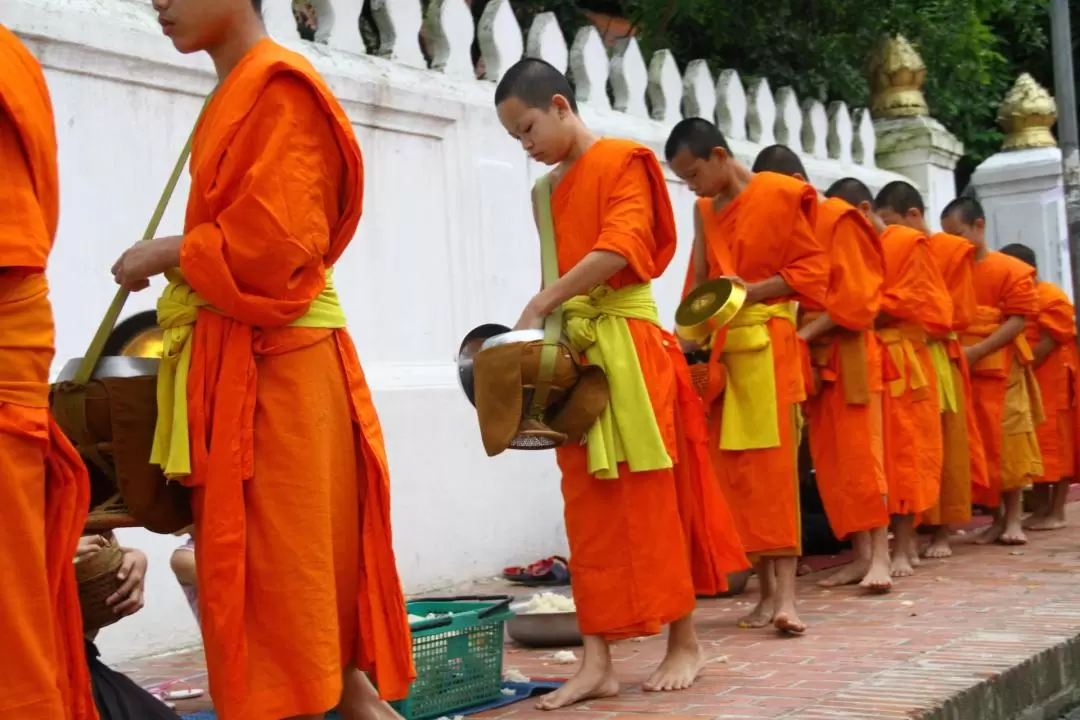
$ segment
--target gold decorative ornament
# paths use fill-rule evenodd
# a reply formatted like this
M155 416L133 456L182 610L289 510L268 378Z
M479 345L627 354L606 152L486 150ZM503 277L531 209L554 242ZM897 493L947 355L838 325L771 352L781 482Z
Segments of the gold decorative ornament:
M926 116L930 113L922 91L926 75L926 66L920 55L902 35L894 37L882 37L871 56L868 69L868 77L871 93L871 114L876 119Z
M1006 96L999 109L997 121L1006 135L1002 150L1009 151L1035 148L1056 147L1057 143L1050 129L1057 120L1057 107L1053 96L1028 73L1023 73L1018 78Z

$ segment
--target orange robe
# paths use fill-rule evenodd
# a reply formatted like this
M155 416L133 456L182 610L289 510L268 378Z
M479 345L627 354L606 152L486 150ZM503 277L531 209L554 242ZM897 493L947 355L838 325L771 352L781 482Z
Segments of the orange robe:
M716 478L708 448L708 428L703 401L693 385L688 366L677 339L665 332L664 342L674 365L677 388L675 413L676 451L674 470L680 515L688 548L695 595L702 597L711 597L729 590L728 575L749 567L729 506Z
M632 473L622 464L617 480L599 479L589 474L585 445L558 448L573 588L580 628L583 634L614 640L657 634L663 626L691 613L696 603L687 547L681 523L675 477L672 469ZM554 188L551 199L559 272L564 275L592 251L614 252L626 258L629 264L606 282L615 289L650 281L662 274L674 254L676 238L674 218L661 167L650 149L631 141L603 138L590 147L570 168ZM677 457L675 418L677 391L675 371L661 329L644 321L627 319L658 426L669 455Z
M880 238L885 264L885 276L882 312L888 316L888 324L877 331L885 347L883 367L886 384L883 407L886 479L888 483L890 513L900 515L924 512L938 503L943 456L940 411L933 368L926 342L928 334L945 335L950 329L952 318L952 302L932 257L927 236L911 228L895 225L887 228Z
M859 211L838 197L819 204L816 226L817 238L829 254L830 269L828 290L824 304L807 299L800 306L805 324L826 310L838 327L813 341L809 350L819 383L804 405L817 487L833 532L841 540L854 532L887 526L889 519L884 498L887 492L883 462L881 349L872 329L880 308L884 270L880 245L874 229Z
M697 201L705 239L709 279L732 274L751 284L780 275L793 289L794 295L767 300L768 306L803 299L824 303L828 285L830 258L813 232L819 201L812 187L793 178L768 172L755 174L746 188L730 203L717 212L710 198ZM724 398L714 401L709 411L710 438L709 445L715 471L735 515L736 524L748 555L801 555L801 524L797 463L801 421L799 404L807 397L802 355L795 325L785 318L770 318L766 324L773 356L779 447L732 451L720 449ZM691 263L687 284L689 288L693 271Z
M951 297L953 311L949 334L932 339L942 345L948 355L957 408L955 412L942 406L943 465L939 502L921 518L924 522L934 525L962 524L971 521L971 499L973 486L987 487L986 464L971 398L970 375L958 335L969 327L975 318L977 307L972 276L975 248L967 239L939 231L930 237L930 251Z
M5 645L0 661L0 720L81 720L97 718L86 661L81 616L73 559L89 507L89 478L81 459L48 413L49 371L54 354L54 328L45 270L58 223L58 171L54 119L44 75L36 60L9 30L0 28L0 146L0 501L5 509L0 529L0 635Z
M1030 348L1022 332L1017 340L976 363L971 369L973 403L986 458L989 484L987 488L974 488L973 502L992 508L999 507L1002 490L1020 489L1042 474L1034 433L1030 431L1014 432L1010 429L1007 440L1004 426L1007 386L1031 363ZM1034 269L1021 261L992 250L986 257L976 263L973 275L978 306L976 319L961 339L965 345L975 344L991 334L1010 316L1021 315L1027 318L1037 318L1039 309L1038 296L1035 289ZM1003 452L1004 444L1010 444L1010 452Z
M1043 402L1045 421L1036 427L1036 433L1043 461L1043 474L1036 478L1036 482L1055 482L1075 476L1076 434L1076 410L1077 336L1073 305L1063 291L1051 283L1038 281L1037 288L1039 311L1037 319L1028 319L1026 330L1029 345L1033 348L1045 331L1058 344L1035 371Z
M192 474L183 481L192 487L201 619L211 690L221 720L286 717L326 712L340 701L343 669L353 665L370 672L384 698L405 697L414 673L405 607L392 548L388 471L380 425L348 331L287 326L302 316L324 287L326 274L352 240L361 215L363 176L361 155L350 122L308 60L265 39L250 51L218 88L196 131L191 162L192 187L187 209L180 268L189 285L215 309L200 309L193 333L188 395Z

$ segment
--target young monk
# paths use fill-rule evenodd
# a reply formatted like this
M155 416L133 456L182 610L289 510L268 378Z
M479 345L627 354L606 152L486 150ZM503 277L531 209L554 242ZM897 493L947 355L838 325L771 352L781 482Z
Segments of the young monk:
M826 196L841 198L858 209L871 223L880 238L885 270L881 311L876 321L876 333L884 348L882 368L885 385L883 408L883 429L889 512L893 517L895 540L891 569L893 577L910 576L917 561L915 530L915 516L936 504L942 457L939 411L926 340L928 328L937 329L946 326L951 316L951 302L931 257L928 240L922 233L900 225L887 226L873 208L873 197L863 182L846 177L830 187Z
M554 168L548 175L559 279L539 292L525 307L515 327L540 328L548 315L562 305L566 337L592 361L603 365L612 389L608 422L602 417L582 444L558 448L573 587L585 652L579 672L561 688L540 700L538 708L551 711L586 699L616 695L619 689L608 644L612 641L656 634L669 625L667 655L644 686L649 691L682 690L692 685L706 660L692 622L695 597L672 460L678 456L676 418L677 379L670 337L662 331L649 281L663 273L674 253L676 237L673 213L661 167L650 150L632 141L599 138L582 122L567 78L547 62L527 57L510 68L496 88L495 100L499 121L532 158ZM612 332L597 332L600 321Z
M928 342L942 415L943 469L938 503L921 517L932 532L932 541L923 555L929 558L944 558L952 555L949 541L951 525L962 525L971 522L972 486L987 487L986 463L971 400L970 375L959 339L959 333L965 332L974 320L977 306L973 278L975 246L965 239L945 232L930 233L925 220L925 207L918 189L903 181L895 181L886 185L878 195L878 210L885 222L911 227L929 237L931 254L952 300L952 318L946 333L933 333Z
M158 304L158 322L165 330L164 358L159 377L159 414L153 460L192 489L200 613L211 691L219 718L319 718L340 703L344 718L398 718L382 699L404 698L414 676L406 612L391 543L387 465L378 418L329 275L356 232L361 212L363 177L361 154L348 118L314 68L302 57L270 41L253 0L155 0L163 30L181 53L208 52L221 81L196 129L191 160L192 185L183 235L136 243L113 266L116 282L133 291L147 286L149 278L165 272L170 283ZM373 674L377 691L356 668Z
M712 361L723 362L726 376L725 393L709 408L710 448L716 473L733 509L744 547L754 562L761 589L760 603L740 624L747 627L773 626L781 632L799 634L807 629L796 610L795 583L801 540L797 458L801 428L799 405L806 396L793 302L803 298L823 304L827 295L829 260L813 231L818 203L815 191L804 182L773 173L751 174L734 158L722 133L708 121L696 118L678 122L666 142L665 153L671 169L700 197L695 206L695 235L693 255L687 275L686 292L714 277L735 277L748 288L744 306L712 348Z
M1036 434L1043 461L1043 474L1035 479L1035 506L1033 512L1024 522L1025 529L1039 531L1060 529L1066 525L1065 511L1070 485L1075 475L1076 435L1076 407L1077 337L1074 308L1067 295L1054 284L1039 280L1035 253L1030 247L1018 243L1004 246L1000 251L1035 268L1039 309L1037 320L1027 319L1026 336L1032 351L1034 368L1044 406L1045 421L1037 426Z
M1027 319L1037 320L1039 307L1033 268L1016 259L988 249L985 240L985 215L977 199L961 197L950 202L942 213L941 220L945 231L969 239L976 247L974 279L978 307L975 320L961 338L967 363L971 367L973 401L987 463L989 488L975 488L973 502L997 510L995 523L979 538L979 542L1000 542L1009 546L1027 543L1022 526L1022 490L1044 474L1035 428L1043 420L1042 403L1032 367L1033 355L1023 333Z
M807 298L800 305L800 338L809 345L815 378L804 406L817 485L833 532L839 539L851 538L857 559L820 583L824 588L860 582L868 590L885 591L891 588L888 540L887 488L884 472L881 406L883 389L880 346L871 329L880 309L884 269L880 245L870 222L843 198L819 198L815 234L830 256L829 288L823 304ZM752 172L775 172L808 182L806 170L797 155L786 146L776 145L764 149L754 162Z
M45 271L57 229L59 204L57 149L52 108L42 68L12 32L0 24L0 196L0 501L5 509L0 536L0 632L6 647L0 659L3 692L0 696L0 720L43 718L62 720L97 719L83 644L82 622L73 560L89 507L89 477L80 458L49 413L49 373L54 354L54 323Z

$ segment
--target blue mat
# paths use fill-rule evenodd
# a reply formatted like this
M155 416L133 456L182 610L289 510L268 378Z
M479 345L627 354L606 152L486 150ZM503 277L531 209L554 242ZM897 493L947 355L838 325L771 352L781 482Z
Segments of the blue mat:
M466 716L499 708L554 691L561 686L561 682L530 682L526 683L504 682L503 689L515 691L513 695L506 694L496 700L486 704L462 710L447 713L448 718L458 715ZM216 720L216 713L210 711L190 714L182 716L184 720ZM328 720L333 720L339 716L335 713L328 714Z

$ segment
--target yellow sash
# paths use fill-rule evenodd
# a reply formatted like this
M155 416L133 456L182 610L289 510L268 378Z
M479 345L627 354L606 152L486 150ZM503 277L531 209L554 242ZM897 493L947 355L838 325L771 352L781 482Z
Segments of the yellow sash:
M151 463L161 466L167 478L173 479L190 475L190 443L188 422L187 383L192 351L190 340L200 307L216 311L188 285L179 271L171 271L165 275L170 282L157 303L157 321L163 332L163 348L157 383L157 421L151 459ZM331 268L326 271L326 284L324 289L311 305L306 314L288 325L294 327L339 329L346 327L346 319L333 285Z
M721 358L727 370L727 382L723 400L723 419L721 428L720 449L735 451L772 448L781 446L773 350L767 324L771 319L779 318L795 324L795 303L780 303L773 305L756 304L743 307L728 325Z
M876 331L899 373L899 377L889 383L891 397L900 397L907 386L915 393L927 390L929 384L920 361L915 350L914 342L925 342L926 336L922 329L914 326L901 326L903 327L881 328Z
M946 345L943 341L929 340L927 345L929 352L937 383L941 412L947 412L954 413L958 411L958 405L951 364Z
M627 319L637 319L661 327L650 284L645 283L614 290L605 284L593 288L588 295L576 296L563 305L565 333L573 348L585 353L589 363L604 369L610 387L610 402L586 436L589 473L600 479L615 479L619 475L618 462L626 462L631 472L642 472L673 467L657 422Z

